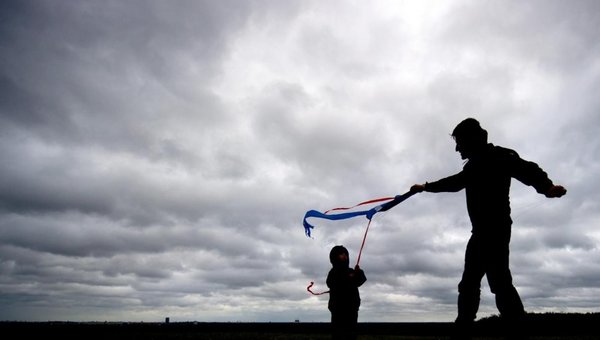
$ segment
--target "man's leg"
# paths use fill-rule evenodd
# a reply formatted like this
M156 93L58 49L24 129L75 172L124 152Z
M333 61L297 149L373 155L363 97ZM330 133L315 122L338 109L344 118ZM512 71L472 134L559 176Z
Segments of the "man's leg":
M459 293L457 302L458 310L458 314L455 323L455 330L452 339L470 339L473 326L479 306L480 300L480 288L481 280L485 273L483 264L484 264L480 246L475 238L471 237L467 246L465 257L465 264L462 278L458 286Z
M500 244L489 248L495 248L489 270L487 272L487 276L491 291L495 294L496 305L500 314L504 324L503 328L511 339L521 338L524 330L524 326L525 310L521 299L512 281L512 276L509 267L509 244L507 240L504 244Z
M520 297L515 287L511 285L510 287L506 287L500 290L497 290L495 294L496 304L499 311L502 316L507 319L516 319L514 320L522 319L525 314L524 306Z
M495 295L496 304L501 316L501 319L503 324L502 328L504 331L506 337L510 339L525 339L527 332L527 326L525 322L525 312L523 304L519 295L515 287L511 284L509 285L505 283L498 287L497 285L492 291ZM492 286L491 281L489 281L491 286Z
M473 323L476 317L480 301L480 288L481 280L485 273L482 260L484 257L481 251L481 244L472 236L468 243L465 255L465 265L461 281L458 286L459 293L457 302L458 308L458 315L456 321L458 323Z
M520 297L516 289L513 284L511 272L509 268L509 241L508 238L505 242L488 246L493 250L490 254L490 266L487 271L487 276L491 291L495 294L496 305L502 317L508 320L518 320L522 319L525 313L524 307Z

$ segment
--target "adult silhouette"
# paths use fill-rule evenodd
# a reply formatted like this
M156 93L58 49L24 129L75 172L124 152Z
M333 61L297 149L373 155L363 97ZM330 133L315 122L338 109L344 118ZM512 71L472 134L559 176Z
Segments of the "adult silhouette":
M516 179L548 197L560 197L566 194L566 189L559 185L554 185L546 173L536 163L522 159L515 151L488 143L486 130L481 127L479 122L473 118L467 118L458 124L451 134L456 143L456 150L466 162L461 172L436 181L412 185L411 192L456 192L465 189L467 208L472 225L471 236L466 247L463 276L458 286L458 314L455 322L461 330L467 329L475 320L480 301L480 288L482 277L486 275L502 319L514 322L521 320L525 314L524 306L514 285L509 267L509 248L512 221L510 214L509 190L512 177Z

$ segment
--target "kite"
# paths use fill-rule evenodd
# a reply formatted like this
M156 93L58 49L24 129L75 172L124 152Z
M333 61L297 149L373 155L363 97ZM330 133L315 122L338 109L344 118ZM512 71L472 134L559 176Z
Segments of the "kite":
M331 220L341 220L364 215L368 220L368 222L358 255L356 265L357 267L359 265L362 253L368 232L373 216L380 211L387 211L405 200L415 194L415 192L410 191L402 195L398 195L394 197L387 197L374 199L362 202L350 207L339 207L328 210L323 213L315 210L310 210L306 212L303 221L306 237L311 237L311 230L315 227L307 222L307 218L313 217ZM382 202L386 202L368 210L350 212L334 214L330 214L328 212L344 210L349 210L359 206ZM311 289L315 282L310 282L310 283L306 290L313 295L320 295L329 293L329 291L315 293Z
M369 222L375 214L381 211L386 211L390 209L415 194L415 192L410 191L402 195L398 195L394 197L387 197L374 199L359 203L351 207L341 207L328 210L323 213L315 210L310 210L306 212L303 221L306 236L311 238L311 230L315 227L307 222L307 218L313 217L331 220L340 220L365 215ZM371 209L367 210L333 214L329 214L329 212L343 210L349 210L359 206L380 202L389 201L389 202L379 205Z

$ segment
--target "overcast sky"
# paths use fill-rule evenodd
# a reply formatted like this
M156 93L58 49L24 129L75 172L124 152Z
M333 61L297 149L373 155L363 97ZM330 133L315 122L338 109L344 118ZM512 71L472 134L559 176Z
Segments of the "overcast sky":
M435 180L459 172L463 165L449 133L465 117L478 118L493 143L514 149L524 158L538 163L555 183L569 189L562 199L549 199L513 179L512 189L513 229L510 261L515 283L529 312L600 312L600 113L600 1L277 1L2 1L0 8L0 320L143 321L261 321L329 321L328 295L310 296L305 287L314 280L316 291L325 290L329 249L338 243L347 246L354 264L366 224L366 218L332 222L312 218L314 239L305 237L302 222L304 212L351 205L368 199L405 193L412 184ZM374 218L360 263L369 279L361 288L360 322L452 321L470 226L463 192L437 194L423 193ZM479 318L498 313L484 278Z

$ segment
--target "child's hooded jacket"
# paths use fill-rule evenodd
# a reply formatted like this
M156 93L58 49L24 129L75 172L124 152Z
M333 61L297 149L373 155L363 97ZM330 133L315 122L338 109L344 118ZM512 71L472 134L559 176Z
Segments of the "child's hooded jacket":
M360 269L353 269L349 267L349 258L347 249L342 246L335 246L330 253L330 260L333 267L328 274L326 282L330 290L330 297L328 307L331 312L342 311L358 311L361 302L358 288L367 280L364 272ZM346 253L346 260L342 262L339 258L340 253Z

